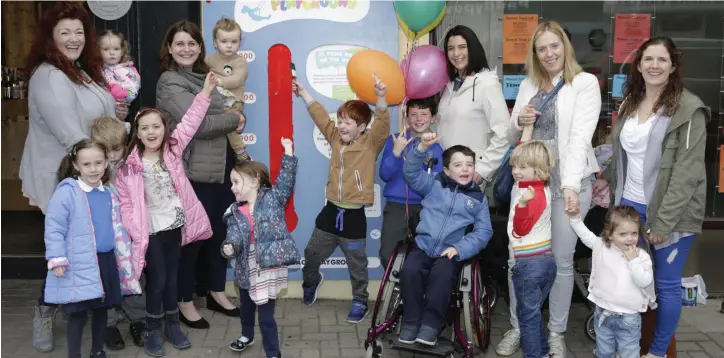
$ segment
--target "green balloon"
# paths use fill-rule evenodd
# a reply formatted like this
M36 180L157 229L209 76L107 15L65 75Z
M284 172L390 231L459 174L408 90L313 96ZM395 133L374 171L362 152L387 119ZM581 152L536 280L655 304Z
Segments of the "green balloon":
M395 0L394 3L395 10L401 19L408 27L413 32L419 32L435 21L443 10L445 6L445 1L421 1Z

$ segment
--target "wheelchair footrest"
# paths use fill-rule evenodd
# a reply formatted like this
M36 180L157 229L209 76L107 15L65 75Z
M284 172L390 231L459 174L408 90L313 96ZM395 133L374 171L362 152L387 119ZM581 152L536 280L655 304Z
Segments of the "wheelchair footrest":
M448 357L452 354L462 351L458 345L445 338L440 337L435 346L430 346L418 343L408 344L401 343L396 339L392 341L391 348L393 349L405 351L423 355L443 357Z

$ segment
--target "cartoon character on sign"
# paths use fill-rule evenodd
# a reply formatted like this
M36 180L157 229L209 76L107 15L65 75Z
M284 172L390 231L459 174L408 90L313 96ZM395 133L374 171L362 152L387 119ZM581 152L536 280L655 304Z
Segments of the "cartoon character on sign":
M266 16L262 16L261 13L261 7L264 5L265 1L261 1L255 8L250 8L249 6L245 5L243 6L241 10L242 14L246 14L251 20L256 21L260 21L269 20L271 17L271 15Z

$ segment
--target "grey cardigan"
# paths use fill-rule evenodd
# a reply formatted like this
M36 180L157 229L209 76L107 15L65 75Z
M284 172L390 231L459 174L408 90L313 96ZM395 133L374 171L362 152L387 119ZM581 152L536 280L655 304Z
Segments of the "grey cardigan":
M240 119L235 112L225 112L222 96L216 91L212 91L210 106L202 123L184 154L184 164L188 178L193 181L204 183L223 183L226 163L227 139L226 135L236 130ZM206 75L192 72L184 69L176 69L163 72L158 81L156 89L156 107L163 112L169 122L169 130L174 130L192 104L196 94L202 91Z
M80 85L73 83L58 67L45 63L37 68L30 78L28 99L29 111L29 129L22 156L19 175L22 182L22 191L37 203L44 214L50 199L57 185L57 172L61 161L75 143L89 136L92 121L103 116L115 116L115 101L107 90L94 82Z

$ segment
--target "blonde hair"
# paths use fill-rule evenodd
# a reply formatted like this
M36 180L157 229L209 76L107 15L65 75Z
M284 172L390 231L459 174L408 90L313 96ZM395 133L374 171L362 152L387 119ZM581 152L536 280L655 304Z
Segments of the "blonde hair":
M541 180L548 181L552 174L552 171L555 165L555 158L549 147L544 143L537 140L533 140L518 145L512 153L509 161L510 165L519 165L533 168L536 177Z
M235 21L225 17L223 17L219 20L218 20L213 29L212 36L213 40L216 40L218 30L221 30L229 32L238 29L240 33L240 41L241 39L241 29L239 24Z
M127 139L127 131L125 126L122 121L114 117L109 116L105 116L97 119L92 122L91 131L91 138L102 145L110 151L119 150L123 149L125 147Z
M535 43L545 32L549 32L559 37L563 43L564 51L563 77L567 84L571 84L575 76L583 71L582 67L578 64L573 47L568 37L560 24L554 21L547 21L538 25L537 29L531 37L529 45L529 50L526 57L525 70L528 76L536 87L540 87L545 83L552 80L541 64L536 52Z
M100 34L98 41L100 46L103 40L103 39L110 36L114 36L119 38L121 44L121 48L122 54L120 62L121 63L132 61L132 58L129 53L129 44L122 33L107 29Z

